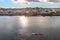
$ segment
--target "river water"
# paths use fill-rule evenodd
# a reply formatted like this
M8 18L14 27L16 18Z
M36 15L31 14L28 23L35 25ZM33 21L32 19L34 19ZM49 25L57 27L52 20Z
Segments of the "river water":
M0 40L60 40L60 16L33 16L29 17L25 16L0 16ZM39 36L41 35L32 35L32 33L37 33L38 32L43 32L43 35Z

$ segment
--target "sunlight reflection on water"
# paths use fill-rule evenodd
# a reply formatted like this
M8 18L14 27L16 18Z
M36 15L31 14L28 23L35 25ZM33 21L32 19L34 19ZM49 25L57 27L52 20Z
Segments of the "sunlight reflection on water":
M23 16L18 17L19 19L19 23L20 23L22 27L27 27L28 23L28 21L27 17Z

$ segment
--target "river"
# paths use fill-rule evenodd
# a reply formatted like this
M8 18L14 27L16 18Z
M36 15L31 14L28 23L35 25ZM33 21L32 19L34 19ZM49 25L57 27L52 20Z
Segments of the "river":
M60 40L60 16L33 16L29 17L25 16L0 16L0 40ZM41 35L32 35L32 33L36 33L37 32L43 32L44 34L40 36Z

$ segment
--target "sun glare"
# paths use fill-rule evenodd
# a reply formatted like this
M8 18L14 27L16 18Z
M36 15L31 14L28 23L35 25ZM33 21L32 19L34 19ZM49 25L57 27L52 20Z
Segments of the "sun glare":
M20 3L26 3L26 1L24 0L20 0Z
M19 19L19 23L22 25L20 26L26 27L27 25L27 18L24 16L20 16Z

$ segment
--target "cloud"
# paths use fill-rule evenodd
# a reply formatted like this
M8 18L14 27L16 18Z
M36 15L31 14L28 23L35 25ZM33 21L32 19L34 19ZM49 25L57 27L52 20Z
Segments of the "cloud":
M27 0L25 1L32 2L39 2L39 0Z
M41 2L49 3L50 4L54 4L54 2L50 2L49 0L38 0Z
M60 2L60 0L49 0L49 2Z
M47 2L60 2L60 0L25 0L31 2L31 1L34 2L40 2L38 1Z
M48 0L38 0L41 2L48 2Z
M28 2L25 0L10 0L13 2L19 4L24 4Z
M43 2L47 3L52 4L60 2L60 0L11 0L15 3L26 4L26 3L33 2Z
M48 2L46 3L53 4L54 4L54 2Z

